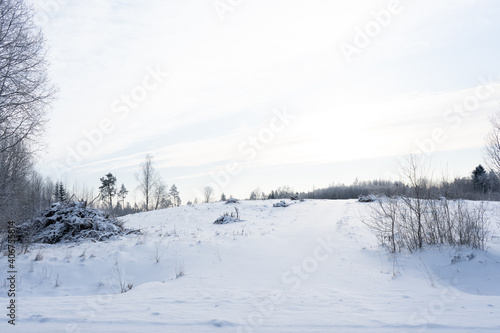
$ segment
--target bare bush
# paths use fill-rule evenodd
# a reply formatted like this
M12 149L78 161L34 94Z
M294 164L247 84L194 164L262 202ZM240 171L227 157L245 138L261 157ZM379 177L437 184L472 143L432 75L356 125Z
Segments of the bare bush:
M490 225L487 205L483 202L468 202L461 200L450 201L444 198L421 200L420 205L420 215L416 214L414 198L382 198L371 205L368 220L363 221L367 226L377 237L381 244L388 246L392 252L400 252L403 248L413 252L425 245L445 244L453 246L466 246L478 249L484 249L490 233Z
M217 219L214 223L215 224L224 224L236 222L240 220L239 211L237 207L234 207L235 211L230 213L226 212L218 218Z
M124 293L132 289L133 287L133 283L127 282L124 278L123 274L121 270L118 262L115 262L115 266L114 266L111 278L112 281L106 280L107 285L111 292L115 294L120 293Z

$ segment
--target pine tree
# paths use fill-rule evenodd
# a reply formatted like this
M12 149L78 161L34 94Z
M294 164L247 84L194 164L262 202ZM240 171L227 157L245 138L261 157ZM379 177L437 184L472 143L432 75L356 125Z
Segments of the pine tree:
M226 201L227 199L225 194L223 192L221 195L221 199L219 200L223 201Z
M116 195L116 189L115 185L116 183L116 177L114 177L110 172L100 179L100 180L102 184L99 188L101 196L101 200L106 201L107 201L108 206L109 210L113 208L112 201L113 196Z
M181 205L181 201L179 193L175 184L173 184L170 189L169 192L169 194L171 198L172 203L174 207L177 207Z
M122 201L122 205L121 203L122 208L125 208L125 202L124 202L126 197L128 193L128 191L124 185L125 184L121 184L121 186L119 192L117 193L118 199Z

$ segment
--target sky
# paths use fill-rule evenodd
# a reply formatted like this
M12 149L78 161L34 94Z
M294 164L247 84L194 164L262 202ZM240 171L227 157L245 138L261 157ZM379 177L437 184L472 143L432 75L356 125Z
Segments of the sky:
M422 153L438 174L447 173L449 177L469 176L474 167L486 161L482 150L489 127L489 117L500 110L500 72L497 67L500 56L500 6L492 0L425 1L237 0L111 0L107 1L31 0L36 12L35 21L42 29L48 45L49 75L60 92L50 111L45 138L47 147L38 164L40 171L53 179L98 189L100 177L111 171L131 192L127 201L140 200L135 176L147 153L151 154L156 168L168 185L177 184L184 202L201 196L202 189L208 185L214 187L217 198L222 193L245 199L256 186L266 193L286 184L300 192L333 184L382 178L398 180L398 162L403 154Z

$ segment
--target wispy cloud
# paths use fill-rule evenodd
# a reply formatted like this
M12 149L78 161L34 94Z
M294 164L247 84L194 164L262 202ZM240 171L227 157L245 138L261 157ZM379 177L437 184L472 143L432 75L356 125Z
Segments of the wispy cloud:
M358 27L363 30L378 12L388 9L389 1L336 2L323 0L309 1L251 1L238 6L222 21L210 1L150 1L146 4L131 0L93 1L63 2L49 17L43 28L50 46L51 76L60 89L60 99L55 103L47 139L51 148L45 163L64 160L69 150L86 138L84 132L98 127L101 119L110 118L115 128L70 170L84 177L116 169L132 174L148 151L154 153L158 169L176 170L175 179L199 178L221 168L230 161L239 161L246 169L263 169L277 166L316 165L366 158L377 158L407 153L416 142L427 139L437 127L446 130L447 139L435 148L440 151L481 145L488 124L486 117L496 109L496 95L481 101L477 109L461 121L459 130L454 129L457 119L445 111L474 92L482 77L499 78L495 69L500 47L491 43L500 31L497 7L495 1L400 1L402 11L348 64L338 45L353 40ZM273 109L287 106L298 118L252 159L245 158L238 149L239 144L266 126ZM124 120L112 112L113 103L140 83L148 66L158 66L170 73L167 81L149 94ZM32 0L41 9L43 1ZM189 174L180 174L180 168L185 168Z

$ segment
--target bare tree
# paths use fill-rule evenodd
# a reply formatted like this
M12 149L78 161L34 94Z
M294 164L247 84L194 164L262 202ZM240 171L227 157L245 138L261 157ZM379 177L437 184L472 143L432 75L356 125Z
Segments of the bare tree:
M402 217L410 217L408 224L413 230L414 240L418 248L422 248L424 239L423 220L423 216L426 204L425 195L428 189L428 181L427 176L429 167L425 165L424 160L422 155L416 155L412 154L405 157L404 161L401 164L401 172L407 183L410 192L406 195L402 196L402 200L411 212L413 214L406 214Z
M487 165L499 175L500 175L500 112L490 118L490 122L492 126L491 130L488 134L486 140L485 154L487 158Z
M210 202L212 199L213 192L213 188L210 186L206 186L203 193L205 202L206 203Z
M47 63L45 59L45 45L41 31L33 24L33 11L21 0L2 0L0 4L0 225L7 219L12 220L23 218L32 213L35 206L30 197L33 192L29 188L30 184L39 183L36 174L32 170L36 150L40 148L39 137L46 122L46 110L53 97L55 90L49 82L47 75Z
M163 180L158 176L155 184L153 189L154 209L155 210L159 209L161 206L162 201L166 201L167 191L167 184L165 184Z
M263 193L259 187L257 187L251 192L250 196L250 200L257 200L264 199L264 197Z
M136 174L136 178L139 183L138 188L144 196L145 204L145 210L148 211L151 199L152 199L154 187L158 184L158 176L156 171L153 165L152 158L154 157L147 153L145 161L141 164L139 173Z
M45 59L45 43L41 31L33 24L33 14L30 8L21 0L5 0L0 2L0 141L5 143L0 148L2 153L23 142L27 141L33 144L42 130L45 123L46 108L54 95L55 89L49 82L47 75L47 63Z

